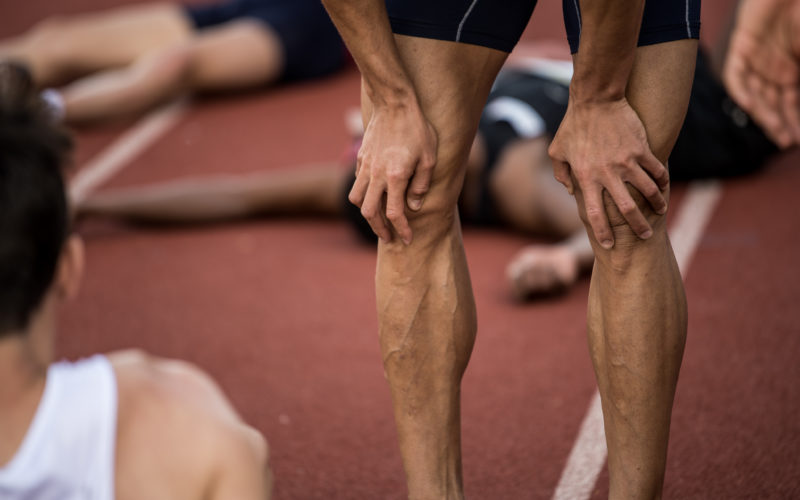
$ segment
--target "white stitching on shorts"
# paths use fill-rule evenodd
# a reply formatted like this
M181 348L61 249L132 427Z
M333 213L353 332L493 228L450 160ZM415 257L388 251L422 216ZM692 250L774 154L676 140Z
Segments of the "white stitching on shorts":
M474 7L478 0L473 0L466 12L464 16L459 24L455 40L456 42L460 41L462 31L464 24Z
M686 20L687 34L690 39L692 36L691 28L689 20L689 0L686 0L685 4L686 8L686 12L685 16Z
M578 4L578 0L573 0L574 5L577 18L578 22L579 34L579 38L582 31L582 21L580 12L580 8Z

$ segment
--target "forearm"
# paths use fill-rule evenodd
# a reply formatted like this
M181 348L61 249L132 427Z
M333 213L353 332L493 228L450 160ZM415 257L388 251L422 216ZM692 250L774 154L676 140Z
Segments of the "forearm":
M367 95L375 106L389 105L403 106L410 102L416 103L415 91L401 59L392 34L385 5L383 0L323 0L324 5L346 44L360 70Z
M626 88L635 57L635 52L644 6L644 0L583 0L579 3L581 7L582 29L579 50L575 57L575 70L570 89L571 98L577 102L586 101L603 101L620 99L625 96Z

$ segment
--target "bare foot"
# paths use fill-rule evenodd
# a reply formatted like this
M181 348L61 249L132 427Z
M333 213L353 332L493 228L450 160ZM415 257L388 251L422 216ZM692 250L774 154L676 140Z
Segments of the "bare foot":
M565 245L531 245L523 249L511 260L506 273L510 283L513 294L520 300L528 299L534 296L550 295L564 291L574 285L578 278L580 273L578 257L573 249Z

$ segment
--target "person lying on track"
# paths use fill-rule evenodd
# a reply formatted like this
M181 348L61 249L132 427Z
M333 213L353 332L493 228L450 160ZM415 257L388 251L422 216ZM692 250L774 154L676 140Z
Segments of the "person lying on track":
M512 293L521 300L565 291L592 267L593 253L570 196L553 178L552 165L546 149L565 112L571 63L551 58L559 53L549 41L520 45L520 52L498 78L486 106L468 160L468 167L459 205L460 217L465 224L500 227L557 241L553 244L541 243L526 246L509 262L507 276ZM135 222L168 223L218 222L242 217L280 215L345 216L368 241L375 236L358 211L345 198L353 181L354 153L345 166L334 163L262 171L240 176L213 176L182 179L161 184L96 193L77 205L78 214L113 217ZM669 161L671 179L679 181L742 175L758 170L778 149L725 93L704 51L700 52L688 114ZM349 125L354 136L360 135L357 125Z
M134 4L99 12L45 19L24 34L0 42L0 59L16 60L30 66L37 87L49 89L43 93L56 111L68 124L83 123L135 115L174 98L191 93L231 91L264 87L270 84L316 78L338 70L346 62L346 51L335 29L318 0L227 0L222 3L185 6L176 2Z
M57 499L132 500L166 498L177 500L225 499L260 500L269 499L271 480L267 462L267 445L259 432L243 423L212 378L188 362L158 358L135 350L119 351L75 361L54 361L58 314L63 304L77 293L82 274L84 253L81 239L70 231L68 208L61 169L70 146L68 135L52 124L50 115L23 68L0 62L0 284L0 498L6 499Z

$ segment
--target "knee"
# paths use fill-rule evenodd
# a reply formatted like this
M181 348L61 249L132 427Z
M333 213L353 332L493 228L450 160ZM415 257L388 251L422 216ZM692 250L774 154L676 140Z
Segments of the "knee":
M142 61L141 66L145 71L150 71L149 67L153 67L153 73L166 81L176 84L187 84L191 77L191 69L193 57L193 50L190 44L177 44L145 57Z
M51 39L57 33L63 30L68 23L67 18L62 15L54 15L41 20L34 24L29 33L36 39Z
M424 240L438 240L444 237L454 227L457 211L457 197L450 194L441 189L432 189L425 198L422 206L416 212L406 208L406 213L411 227L416 239L419 235Z

